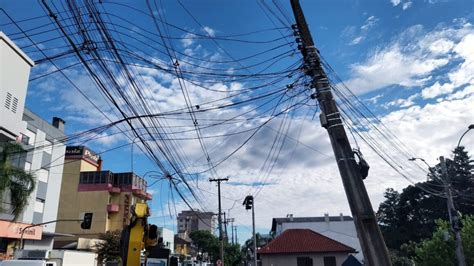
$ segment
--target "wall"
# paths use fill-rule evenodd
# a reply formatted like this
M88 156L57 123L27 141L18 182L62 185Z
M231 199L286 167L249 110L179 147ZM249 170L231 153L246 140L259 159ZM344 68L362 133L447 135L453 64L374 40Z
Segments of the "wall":
M61 200L59 204L58 219L82 219L85 212L93 212L94 214L91 230L83 230L80 226L80 222L58 222L56 232L70 234L74 234L80 237L85 236L91 233L105 232L106 215L102 215L105 217L100 217L97 212L106 213L106 207L108 200L108 191L98 192L93 191L89 192L82 192L80 197L78 190L80 171L96 171L98 167L84 160L78 159L66 159L65 161L63 173L63 184L61 187L60 196ZM60 240L71 239L66 237L56 238Z
M302 253L300 254L277 254L267 255L261 254L262 266L297 266L297 257L309 257L313 259L313 266L324 266L324 256L334 256L336 259L336 265L340 266L347 258L349 254L333 253L326 253L322 254L314 253Z
M25 54L2 32L0 32L0 141L15 140L16 137L19 136L22 129L22 125L21 123L29 77L30 69L34 64L32 60ZM8 92L10 94L9 99L10 104L6 104L7 96Z

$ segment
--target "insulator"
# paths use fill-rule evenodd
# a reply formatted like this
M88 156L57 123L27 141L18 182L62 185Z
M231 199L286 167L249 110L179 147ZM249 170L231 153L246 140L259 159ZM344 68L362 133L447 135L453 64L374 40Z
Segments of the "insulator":
M303 49L303 45L298 45L297 48L298 50L302 50Z
M297 24L293 24L292 26L291 24L291 28L295 30L299 28L298 27Z
M293 33L294 36L299 36L299 32L295 31Z
M296 43L301 43L302 42L301 38L297 38L295 39Z

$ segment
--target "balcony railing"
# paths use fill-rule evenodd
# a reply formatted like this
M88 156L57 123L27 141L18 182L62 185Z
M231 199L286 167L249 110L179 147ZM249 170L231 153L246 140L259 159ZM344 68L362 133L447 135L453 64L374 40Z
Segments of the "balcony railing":
M107 212L110 213L115 213L119 212L119 205L117 204L107 204Z

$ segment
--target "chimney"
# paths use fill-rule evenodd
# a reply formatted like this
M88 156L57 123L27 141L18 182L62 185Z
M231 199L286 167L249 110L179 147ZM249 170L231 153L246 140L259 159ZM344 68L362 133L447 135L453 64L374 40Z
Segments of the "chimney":
M101 158L99 156L97 171L100 171L98 172L102 171L102 162L103 162Z
M328 223L330 222L329 215L330 214L326 213L324 215L325 222Z
M54 117L53 116L52 125L57 128L61 131L64 132L65 123L67 123L64 120L58 117Z
M340 214L340 220L343 221L344 221L344 217L342 211Z

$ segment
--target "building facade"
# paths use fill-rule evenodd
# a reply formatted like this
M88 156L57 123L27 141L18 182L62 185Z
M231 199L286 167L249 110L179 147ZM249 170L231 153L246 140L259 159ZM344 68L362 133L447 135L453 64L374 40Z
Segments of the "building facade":
M205 230L214 233L215 229L215 218L214 213L210 212L190 211L183 211L177 215L177 219L178 233L179 237L185 239L189 239L189 233L200 230Z
M62 172L64 159L65 145L61 142L65 139L64 130L64 121L59 118L52 118L54 123L50 124L29 110L24 108L29 72L34 63L21 50L2 33L0 32L0 116L0 142L16 142L22 145L25 152L11 159L12 166L31 172L36 177L35 189L30 196L23 213L14 222L9 199L9 192L5 193L1 203L3 211L0 215L0 258L11 258L14 250L19 248L21 232L26 226L56 220L59 201L59 192L62 181ZM56 225L52 223L44 226L32 227L24 232L24 249L52 249Z
M283 218L273 218L271 232L274 236L278 236L288 229L309 229L342 243L355 249L357 253L354 256L361 261L363 260L363 256L360 243L357 234L353 218L349 216L344 216L342 213L338 216L329 216L329 214L325 214L325 216L315 217L294 217L290 214Z
M152 195L146 192L147 183L144 179L132 173L114 173L110 171L102 171L102 159L96 153L84 146L67 146L63 174L63 183L60 194L61 200L58 213L58 219L83 219L85 213L93 213L92 225L90 229L82 229L78 223L70 222L59 222L57 226L57 232L76 235L73 237L58 237L55 247L60 247L75 241L79 238L87 238L91 239L98 238L100 234L109 231L122 230L124 226L128 225L131 215L131 208L137 202L144 202L152 199Z

